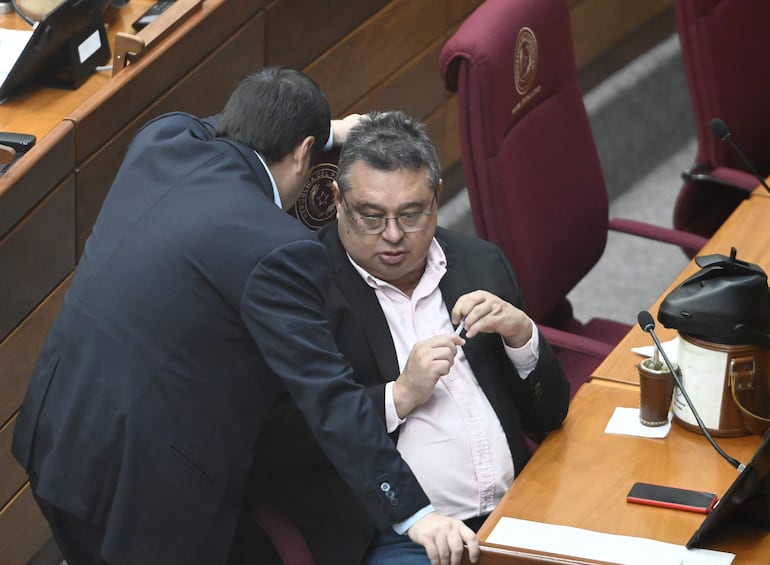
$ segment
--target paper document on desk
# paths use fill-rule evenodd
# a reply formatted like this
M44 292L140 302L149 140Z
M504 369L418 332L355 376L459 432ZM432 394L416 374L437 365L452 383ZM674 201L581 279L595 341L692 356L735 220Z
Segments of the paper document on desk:
M583 529L542 523L505 517L500 520L487 538L486 542L512 547L533 550L551 554L583 558L621 565L728 565L734 560L734 554L702 549L687 549L683 546L642 538L601 533Z
M0 85L2 85L27 44L32 36L33 30L12 30L0 28Z
M671 362L676 363L677 362L679 338L678 336L669 341L661 342L661 346ZM654 345L631 347L632 352L650 358L654 356L655 347Z
M669 411L668 423L660 426L646 426L641 423L639 417L639 408L616 407L614 412L607 424L604 431L609 434L629 435L629 436L653 438L665 438L668 434L671 428L672 415Z

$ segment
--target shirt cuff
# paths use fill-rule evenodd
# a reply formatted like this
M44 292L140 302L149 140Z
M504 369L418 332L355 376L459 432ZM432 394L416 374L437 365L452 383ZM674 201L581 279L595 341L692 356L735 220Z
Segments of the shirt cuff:
M509 346L503 342L506 353L522 379L526 379L527 377L535 368L539 359L539 333L534 321L530 320L532 325L532 335L529 341L519 348L514 348Z
M333 128L330 123L329 135L325 145L323 149L324 152L327 152L331 150L333 146L334 139L333 132Z
M415 513L404 521L393 524L393 528L396 533L402 535L406 533L410 527L425 516L436 511L432 505L428 505Z
M399 426L405 422L405 418L399 418L397 412L395 405L393 394L394 381L392 381L385 384L385 411L386 429L389 434L394 432Z

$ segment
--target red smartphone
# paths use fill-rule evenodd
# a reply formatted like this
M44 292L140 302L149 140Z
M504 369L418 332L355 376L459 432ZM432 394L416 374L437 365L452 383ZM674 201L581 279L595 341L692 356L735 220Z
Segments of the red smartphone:
M670 487L646 483L636 482L626 496L628 502L664 507L707 514L716 504L718 499L715 493Z

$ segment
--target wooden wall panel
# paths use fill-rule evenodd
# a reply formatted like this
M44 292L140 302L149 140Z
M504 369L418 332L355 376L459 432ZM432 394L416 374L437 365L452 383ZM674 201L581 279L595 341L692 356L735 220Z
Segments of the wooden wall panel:
M338 115L378 85L386 78L395 73L440 37L454 24L446 0L395 0L307 67L305 71L318 82L327 94L334 115ZM438 61L432 72L438 73Z
M0 427L0 510L4 507L23 486L27 479L26 473L16 461L13 457L10 450L11 448L13 425L15 422L15 417Z
M71 272L75 264L74 218L75 202L74 177L70 176L42 201L29 216L0 241L0 337L1 341Z
M264 16L258 16L213 53L116 135L78 170L76 177L77 195L76 227L77 257L81 255L85 241L90 234L102 203L125 154L125 150L138 129L153 117L171 111L183 111L199 116L207 116L220 112L235 85L243 76L264 65ZM248 57L233 59L232 52L248 53Z
M649 0L628 2L627 0L571 0L570 5L570 13L576 64L579 70L590 65L604 54L611 51L620 43L662 13L673 10L673 0Z
M285 65L299 69L303 68L346 35L353 31L367 19L388 4L388 0L370 0L351 2L347 0L279 0L271 3L267 8L266 65Z
M45 196L50 188L55 186L74 168L75 142L73 124L61 122L19 161L12 166L7 173L0 177L0 239L15 225Z
M0 510L0 555L3 565L25 565L33 558L38 551L51 537L50 531L32 495L28 485L26 485L9 504Z
M426 125L437 152L443 170L448 169L452 163L460 160L460 144L457 132L458 125L457 120L457 100L455 96L449 98L435 111L424 119Z
M447 38L442 36L430 45L399 70L384 80L382 84L365 95L342 113L361 113L373 110L401 110L415 117L422 119L443 103L450 95L444 88L443 83L437 70L437 63L440 51Z

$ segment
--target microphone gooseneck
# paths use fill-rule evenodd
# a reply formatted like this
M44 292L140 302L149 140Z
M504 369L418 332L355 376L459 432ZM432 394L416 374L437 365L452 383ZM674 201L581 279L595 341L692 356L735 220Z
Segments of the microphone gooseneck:
M751 163L734 142L731 137L731 134L725 122L719 118L713 118L710 122L710 128L714 134L722 140L727 142L744 163L749 170L759 181L762 186L770 193L770 188L766 183L764 179L757 171Z
M640 326L643 331L650 334L654 342L656 349L662 356L666 365L671 373L677 386L681 392L694 416L701 431L714 448L723 458L740 472L744 470L745 466L741 463L724 452L710 434L695 408L680 379L678 373L669 359L658 338L654 331L655 324L651 314L646 311L640 311L637 318Z

